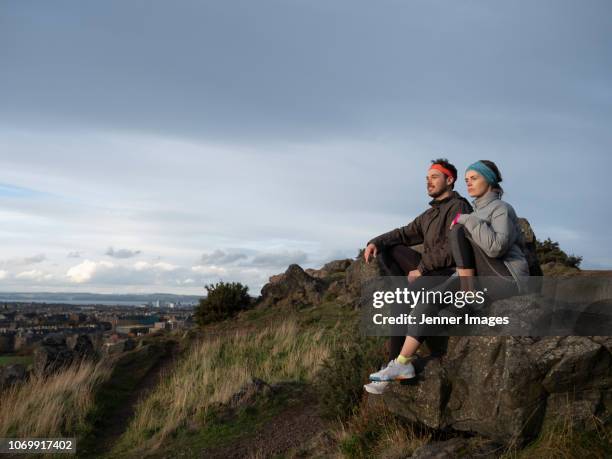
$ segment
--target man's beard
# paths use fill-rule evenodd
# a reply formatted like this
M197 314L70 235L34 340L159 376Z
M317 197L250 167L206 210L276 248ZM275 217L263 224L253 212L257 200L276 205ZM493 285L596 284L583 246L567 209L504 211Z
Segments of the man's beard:
M428 195L433 198L437 198L443 194L448 190L446 189L441 189L437 191L433 190L430 193L428 190Z

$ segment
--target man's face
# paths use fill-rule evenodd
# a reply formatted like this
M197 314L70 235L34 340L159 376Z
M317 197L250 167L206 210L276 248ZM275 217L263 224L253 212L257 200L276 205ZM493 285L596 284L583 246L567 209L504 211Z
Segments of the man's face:
M435 169L430 169L428 172L426 179L427 179L427 191L429 196L435 199L450 189L453 182L453 177L448 177L442 172Z

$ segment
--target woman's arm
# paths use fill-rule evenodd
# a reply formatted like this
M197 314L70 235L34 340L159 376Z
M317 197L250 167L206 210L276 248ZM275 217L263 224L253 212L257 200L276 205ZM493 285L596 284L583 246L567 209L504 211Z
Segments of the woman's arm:
M515 239L515 228L512 220L509 214L509 210L504 204L495 209L489 222L480 218L474 214L463 214L458 218L458 223L463 224L473 240L489 257L496 258L500 257L506 253Z

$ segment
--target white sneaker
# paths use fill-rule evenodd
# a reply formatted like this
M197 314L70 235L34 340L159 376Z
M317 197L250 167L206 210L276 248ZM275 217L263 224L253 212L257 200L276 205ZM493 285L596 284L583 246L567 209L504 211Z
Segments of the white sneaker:
M363 386L365 390L369 393L379 395L383 394L386 389L390 383L391 382L385 381L375 381L370 383Z
M414 367L411 362L404 364L399 364L396 360L392 360L387 366L387 367L377 372L370 375L370 380L378 382L393 381L399 381L414 378L416 374Z

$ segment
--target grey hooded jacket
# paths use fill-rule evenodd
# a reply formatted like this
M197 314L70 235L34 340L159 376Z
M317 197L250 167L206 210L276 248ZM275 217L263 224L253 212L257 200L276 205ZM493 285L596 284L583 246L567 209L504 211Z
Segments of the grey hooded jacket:
M473 201L474 213L462 214L457 221L464 226L473 241L491 258L502 258L509 271L517 283L521 292L525 291L529 269L527 261L521 248L522 243L522 232L515 212L512 206L501 199L499 191L491 191Z

